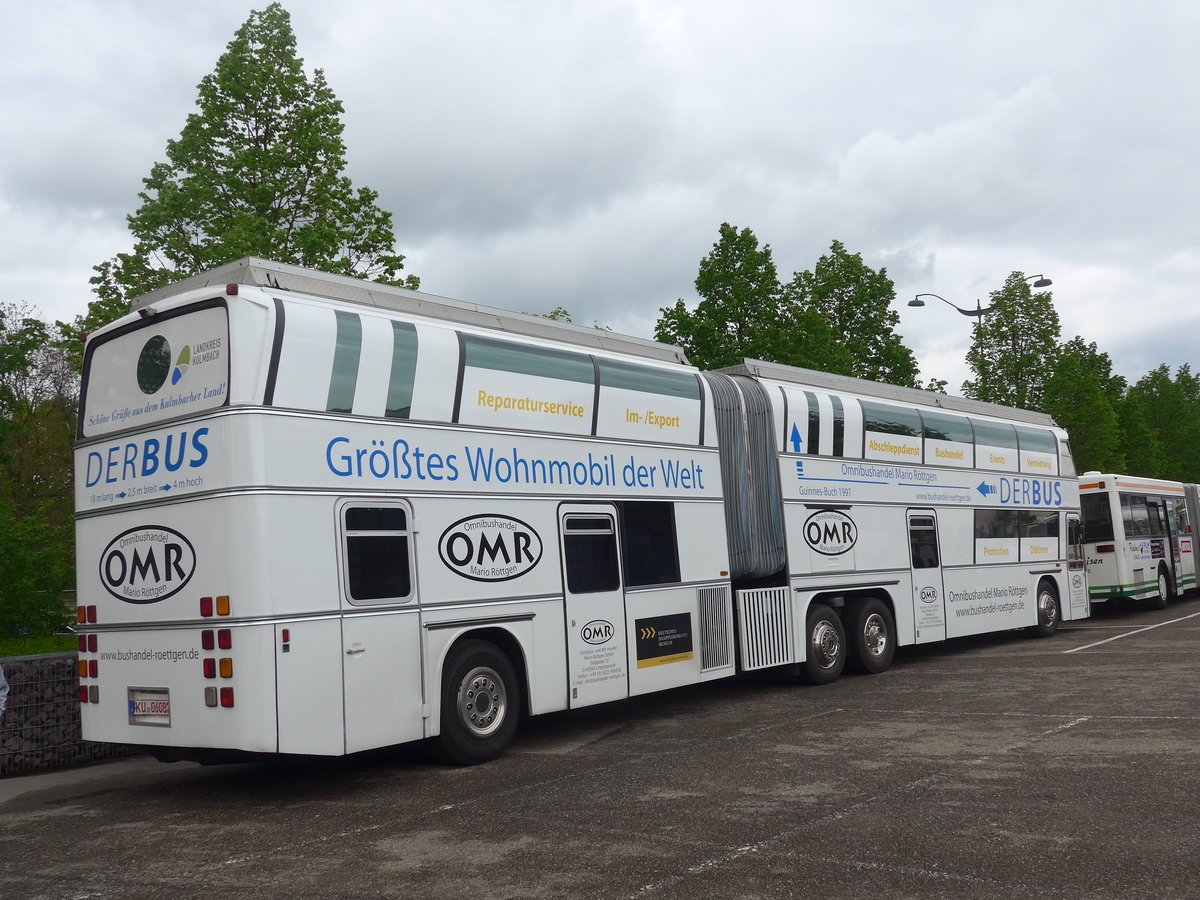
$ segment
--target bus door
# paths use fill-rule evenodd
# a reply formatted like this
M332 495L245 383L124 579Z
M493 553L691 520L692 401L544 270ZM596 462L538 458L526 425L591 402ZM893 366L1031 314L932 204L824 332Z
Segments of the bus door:
M562 505L559 511L564 587L570 708L627 698L629 683L627 649L625 599L618 553L616 508L608 504Z
M1066 513L1068 545L1067 549L1069 605L1072 620L1090 617L1090 602L1087 581L1087 569L1084 536L1079 514Z
M1176 594L1180 595L1195 587L1196 565L1192 534L1188 510L1184 499L1168 497L1163 499L1166 509L1167 525L1170 535L1172 566L1172 581Z
M915 633L915 642L920 643L944 640L946 636L946 612L943 577L936 514L933 510L909 510L907 516L912 575Z

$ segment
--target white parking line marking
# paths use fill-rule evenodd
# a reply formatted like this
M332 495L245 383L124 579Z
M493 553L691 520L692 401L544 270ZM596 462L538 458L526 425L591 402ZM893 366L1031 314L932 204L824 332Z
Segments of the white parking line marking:
M1147 626L1122 634L1111 637L1089 644L1063 651L1064 654L1069 654L1096 647L1101 645L1163 626L1180 622L1200 615L1200 613L1195 613L1179 618Z

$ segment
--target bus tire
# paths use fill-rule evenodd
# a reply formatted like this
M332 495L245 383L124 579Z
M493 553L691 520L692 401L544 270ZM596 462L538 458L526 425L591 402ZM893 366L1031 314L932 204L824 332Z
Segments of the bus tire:
M501 755L515 735L521 710L520 686L515 671L508 657L492 643L480 640L467 640L455 647L448 656L443 671L440 733L433 748L436 757L443 761L465 766L487 762Z
M1157 595L1149 600L1150 606L1154 609L1165 609L1174 597L1171 586L1170 577L1165 566L1160 564L1157 575Z
M1038 637L1049 637L1057 632L1061 619L1061 612L1058 595L1052 583L1044 580L1038 584L1036 601L1037 609L1037 624L1032 627L1031 632Z
M817 685L831 683L841 676L846 663L847 647L845 631L840 618L834 610L822 604L814 604L809 609L806 621L806 659L800 665L800 678L807 683Z
M876 674L885 670L891 665L895 651L895 631L894 618L885 603L874 597L869 597L852 605L846 625L848 649L847 665L855 672L865 674Z

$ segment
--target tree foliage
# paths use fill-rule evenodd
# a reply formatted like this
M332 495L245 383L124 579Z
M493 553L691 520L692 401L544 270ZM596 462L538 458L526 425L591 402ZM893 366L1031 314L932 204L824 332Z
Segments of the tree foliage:
M1136 418L1140 416L1151 436L1150 446L1158 451L1157 470L1153 476L1179 481L1200 482L1200 461L1195 450L1200 444L1200 381L1187 364L1180 366L1173 376L1167 364L1163 364L1150 371L1130 388L1127 399L1132 408L1126 414L1132 416L1134 428L1140 424Z
M674 306L662 308L655 332L657 339L682 346L692 364L708 369L732 366L746 357L850 375L852 360L846 348L837 342L832 324L818 311L802 305L783 293L769 244L761 245L752 230L723 223L711 252L700 262L695 288L701 299L693 312L681 298Z
M1094 342L1089 344L1078 336L1057 348L1050 372L1044 383L1043 409L1069 432L1077 471L1123 472L1127 463L1120 449L1121 440L1119 420L1112 400L1120 398L1123 379L1112 376L1112 364L1107 354L1100 352Z
M165 161L154 164L140 194L141 207L127 219L134 241L133 249L98 265L91 280L98 298L74 328L88 331L126 312L130 298L240 257L254 256L416 288L416 277L400 278L404 257L395 251L390 213L377 206L377 191L354 187L342 173L346 165L341 105L318 68L310 79L297 52L289 15L278 2L263 10L252 12L218 60L214 72L200 81L196 112L189 115L179 138L168 141Z
M791 303L820 312L832 326L837 342L848 350L853 360L850 373L857 377L909 387L918 387L918 368L914 355L894 331L899 322L899 314L892 308L896 288L884 269L875 270L865 264L860 253L850 254L839 240L833 240L828 254L821 256L812 271L797 272L785 290L785 296Z
M990 310L974 330L966 361L976 377L962 386L967 397L1025 409L1041 409L1045 383L1053 363L1061 325L1050 292L1033 292L1022 273L1012 272L1001 288L990 295Z
M60 597L73 581L73 535L72 448L78 385L65 353L55 345L53 331L26 307L0 302L0 637L47 634L63 623L65 609Z

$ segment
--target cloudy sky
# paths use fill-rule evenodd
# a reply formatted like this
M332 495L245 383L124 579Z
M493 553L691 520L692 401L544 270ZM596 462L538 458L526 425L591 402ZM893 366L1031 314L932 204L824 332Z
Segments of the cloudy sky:
M1065 339L1080 333L1112 356L1119 372L1134 379L1159 363L1200 365L1193 347L1200 337L1200 60L1200 4L1187 0L968 3L936 0L834 2L731 0L457 0L286 0L303 59L325 75L344 106L350 178L380 192L380 204L393 213L399 247L428 291L531 313L565 306L579 322L650 337L660 309L681 297L693 303L695 271L725 221L750 229L772 248L782 279L811 266L836 238L895 281L902 333L927 376L948 378L953 392L964 378L970 321L933 299L924 310L905 306L916 292L930 291L970 308L1015 270L1049 276ZM27 302L48 318L69 319L85 310L92 266L130 247L124 216L135 210L141 182L194 108L196 88L250 12L267 1L0 0L0 256L0 300Z

